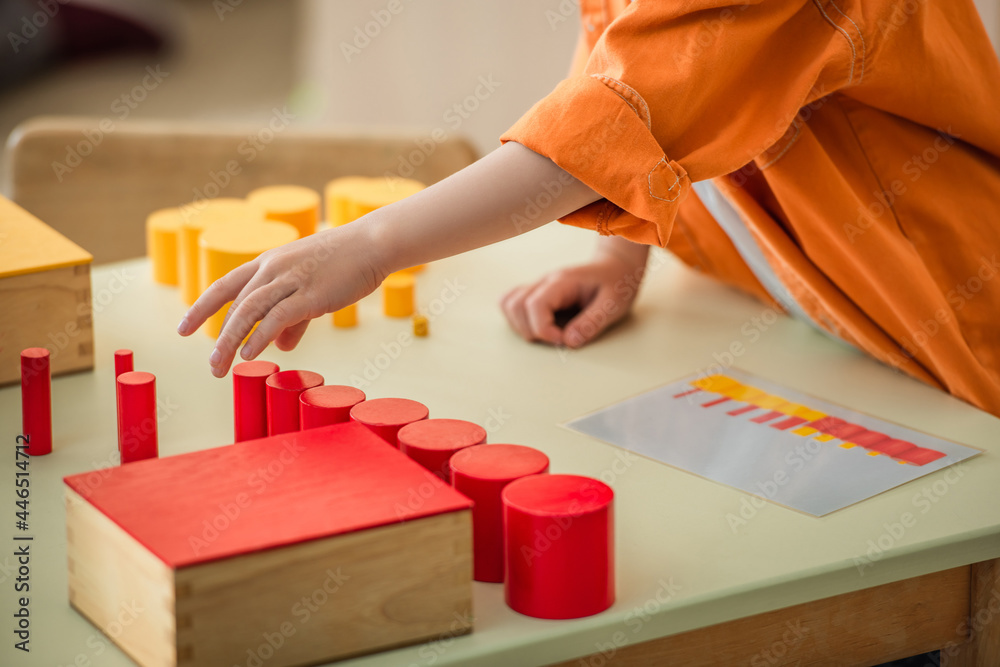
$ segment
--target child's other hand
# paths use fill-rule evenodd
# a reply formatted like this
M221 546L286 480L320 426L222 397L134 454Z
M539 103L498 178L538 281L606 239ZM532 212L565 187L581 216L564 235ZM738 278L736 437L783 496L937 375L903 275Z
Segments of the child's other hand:
M351 224L317 233L268 252L234 270L210 286L190 309L177 329L181 335L190 335L210 316L228 302L232 302L210 360L213 376L222 377L227 373L239 346L256 323L260 322L243 347L241 355L244 360L254 359L273 340L281 350L291 350L300 341L310 320L353 303L376 289L384 277L371 240L365 237L366 225Z
M591 341L604 330L624 317L628 312L636 296L645 261L636 264L611 254L599 255L589 263L552 272L534 284L514 288L501 299L501 307L511 326L523 339L577 348ZM556 312L576 306L581 311L561 329L556 323Z

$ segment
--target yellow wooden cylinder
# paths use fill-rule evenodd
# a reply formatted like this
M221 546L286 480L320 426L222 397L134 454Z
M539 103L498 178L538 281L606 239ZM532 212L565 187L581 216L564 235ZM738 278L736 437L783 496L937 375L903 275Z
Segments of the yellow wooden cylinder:
M178 250L180 241L179 237L183 219L181 209L177 208L167 208L155 211L147 217L146 230L147 255L150 259L154 281L162 284L176 286L178 282Z
M356 219L351 208L353 199L368 183L371 179L367 177L353 176L335 179L329 182L324 188L326 219L331 227L340 226Z
M358 322L357 305L356 303L336 311L332 315L332 321L334 326L340 328L350 328L356 326Z
M412 319L413 325L413 334L417 337L427 337L429 332L429 322L426 316L419 314L415 314Z
M325 185L326 208L328 220L331 226L338 226L358 219L384 206L394 203L425 189L425 185L418 180L399 178L381 178L355 177L338 178ZM423 264L403 270L409 272L417 272L423 269Z
M254 259L262 253L295 240L299 237L296 229L289 224L269 221L252 221L246 222L224 221L210 225L201 234L199 241L201 263L204 270L201 287L202 291L214 282L243 264ZM211 337L217 337L231 301L209 318L203 328Z
M201 235L205 229L214 224L222 222L259 222L265 219L263 209L244 200L235 198L220 198L211 200L204 200L181 207L182 222L178 258L178 281L182 298L187 305L193 304L201 294L203 279L201 275L199 241Z
M320 195L312 189L294 185L277 185L259 188L247 194L247 201L261 206L265 211L268 219L290 224L298 230L300 238L317 232L320 208Z
M379 208L401 200L426 188L423 183L410 179L391 179L379 177L375 178L353 176L340 178L330 181L324 188L327 206L327 217L332 227L350 222Z
M368 212L396 202L406 198L426 188L422 182L411 179L370 178L365 187L359 189L352 198L360 210Z
M415 280L412 275L403 273L396 273L388 276L382 283L383 299L383 306L385 315L391 317L410 317L415 311L414 302Z

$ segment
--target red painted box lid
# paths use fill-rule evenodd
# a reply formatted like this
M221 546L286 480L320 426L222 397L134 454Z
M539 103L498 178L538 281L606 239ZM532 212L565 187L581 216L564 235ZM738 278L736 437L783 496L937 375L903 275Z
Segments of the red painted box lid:
M181 567L472 507L472 502L358 423L345 423L158 459L145 460L110 469L65 477L65 483L173 569Z

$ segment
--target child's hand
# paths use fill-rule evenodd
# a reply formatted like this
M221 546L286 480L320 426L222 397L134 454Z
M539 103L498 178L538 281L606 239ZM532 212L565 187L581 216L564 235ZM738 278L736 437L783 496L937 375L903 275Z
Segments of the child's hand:
M272 341L287 351L300 341L309 320L344 307L373 292L390 272L444 258L524 233L600 199L598 194L548 159L514 142L508 142L482 159L422 191L377 210L349 224L320 232L261 255L215 282L193 305L177 329L181 335L189 335L226 303L233 300L210 360L213 375L220 377L226 375L241 342L259 320L259 324L242 349L242 359L253 359ZM525 200L538 203L544 199L548 204L537 204L538 214L523 223L511 224L516 219L523 218ZM552 195L551 183L561 183L561 191Z
M242 348L242 359L253 359L273 340L280 349L291 350L300 341L310 320L353 303L376 289L385 276L375 250L378 246L366 237L367 225L352 224L323 231L264 253L211 285L190 309L178 328L180 335L189 335L228 301L232 301L210 361L213 375L221 378L227 373L240 344L259 320L259 324Z
M574 348L584 345L627 314L637 294L645 263L646 248L629 244L633 246L627 253L602 252L590 263L555 271L534 284L515 288L502 297L501 306L512 328L527 341L539 341ZM556 311L579 306L580 312L561 329L556 323Z

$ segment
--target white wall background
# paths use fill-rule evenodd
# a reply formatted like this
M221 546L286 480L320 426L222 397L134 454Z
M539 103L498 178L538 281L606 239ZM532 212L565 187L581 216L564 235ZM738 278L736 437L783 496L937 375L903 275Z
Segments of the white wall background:
M393 16L384 10L392 0L362 0L347 2L304 0L302 6L301 94L309 99L307 115L312 121L344 126L415 128L424 134L435 128L472 138L482 153L496 148L498 136L567 75L579 25L576 1L570 0L541 0L529 2L490 2L462 0L437 0L425 3L396 0L403 10ZM375 36L357 40L361 50L344 55L343 44L354 47L357 31L367 28ZM383 28L373 17L372 11L391 17ZM481 78L499 83L491 93L480 82ZM463 105L464 119L452 106ZM484 99L475 99L476 88Z

